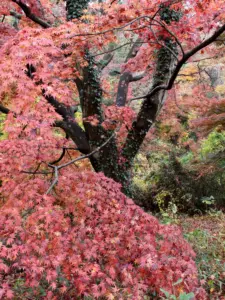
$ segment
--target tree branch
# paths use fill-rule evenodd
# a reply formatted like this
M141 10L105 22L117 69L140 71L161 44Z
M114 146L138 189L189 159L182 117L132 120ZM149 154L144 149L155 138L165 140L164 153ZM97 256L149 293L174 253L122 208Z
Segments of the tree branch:
M95 150L90 153L86 155L81 156L70 161L64 164L57 166L49 164L47 165L50 167L54 169L55 178L54 179L51 185L47 191L46 194L49 194L54 187L58 182L58 172L59 170L68 166L75 163L75 162L88 158L92 156L96 153L98 152L107 145L110 141L115 136L116 132L114 132L103 144L95 149Z
M49 164L49 168L50 167L54 169L54 173L55 177L51 185L45 194L48 195L56 184L58 183L58 168L59 167L55 166Z
M159 46L164 47L168 49L177 61L178 61L178 59L177 54L170 48L172 47L169 47L165 44L167 43L161 43L157 36L156 35L156 34L152 28L152 26L149 26L150 29L158 45L161 45Z
M158 112L160 108L164 102L165 98L165 91L160 91L150 98L151 97L146 97L138 114L136 121L134 121L132 125L132 129L128 133L127 138L124 146L122 154L127 160L127 164L130 165L139 149L148 131L154 122ZM171 52L167 47L162 47L158 53L156 68L153 78L152 87L159 85L165 82L166 83L170 77L171 70L173 67L175 59Z
M15 11L11 10L10 13L10 15L18 19L21 19L23 15L18 13Z
M199 51L206 47L212 43L224 32L225 32L225 24L217 30L213 35L191 50L189 52L185 53L181 60L178 62L169 80L167 85L158 85L153 88L150 92L149 94L140 96L135 98L132 98L131 101L136 100L149 98L155 95L158 91L163 90L169 90L172 88L175 81L179 73L179 72L183 66L188 60L191 57ZM211 58L207 58L205 59L210 59L214 57L209 57ZM195 61L192 62L198 62L199 60Z
M112 60L114 56L112 53L107 53L109 54L105 54L102 60L97 63L99 67L99 71L101 71L106 67L107 67Z
M74 142L78 148L78 149L80 152L85 154L90 153L90 146L85 132L77 123L74 119L70 119L72 120L62 121L58 121L53 124L55 125L53 126L58 127L64 130L66 134L70 135L69 136Z
M66 153L66 148L63 147L62 150L62 152L58 159L55 160L49 163L50 164L52 165L57 163L61 161L65 155Z
M146 72L144 71L140 72L134 73L131 74L131 80L129 81L133 82L138 81L144 78L146 74Z
M126 103L128 90L129 84L131 81L135 81L135 79L129 71L125 71L121 76L118 85L116 101L116 105L119 107L125 106ZM127 55L126 60L125 58L125 63L129 61L129 59L134 58L137 54L143 43L142 42L140 38L138 38L131 48Z
M127 98L128 88L130 83L133 82L141 80L146 74L146 72L144 70L143 72L133 73L128 72L124 72L121 76L120 79L118 86L116 102L117 107L121 107L125 106Z
M125 106L127 97L128 89L130 81L131 83L132 76L130 72L124 72L120 77L120 78L117 90L116 104L118 107L122 107Z
M37 24L38 24L44 28L50 28L51 26L52 25L38 17L34 14L32 12L29 6L29 5L26 4L20 0L12 0L12 2L16 3L23 11L25 14L27 18L28 18Z
M5 114L9 114L10 112L10 110L2 105L0 103L0 112L4 113Z
M184 51L183 47L181 43L173 32L170 30L168 28L164 23L158 20L154 19L154 22L158 23L158 24L166 30L175 40L177 44L181 50L183 56L185 54Z
M74 113L76 109L75 105L71 107L59 102L56 98L50 95L46 94L46 93L45 89L42 89L42 94L49 104L50 104L54 107L56 112L63 118L63 121L59 121L55 122L53 126L58 127L64 130L67 135L72 139L79 149L80 152L85 154L90 152L90 147L85 133L82 128L78 125L74 118ZM35 69L33 65L27 65L27 69L26 73L28 77L32 80L34 79Z
M120 49L128 45L134 44L134 42L129 42L125 43L114 48L112 48L103 52L92 55L92 57L96 57L101 55L110 53ZM142 44L145 42L139 42ZM137 43L136 41L135 43Z
M182 67L187 61L187 60L195 54L202 49L206 47L212 43L224 32L225 32L225 24L217 30L214 34L197 46L188 52L184 54L183 58L177 63L177 65L174 70L167 85L160 85L153 88L149 94L144 97L140 97L143 98L150 97L152 96L157 92L161 90L169 90L172 88L175 81L178 75L178 74Z
M43 96L47 101L50 104L54 107L56 112L60 115L62 116L65 121L72 119L74 119L74 115L73 111L71 107L57 101L53 96L46 94L45 90L43 88L42 90L42 94Z

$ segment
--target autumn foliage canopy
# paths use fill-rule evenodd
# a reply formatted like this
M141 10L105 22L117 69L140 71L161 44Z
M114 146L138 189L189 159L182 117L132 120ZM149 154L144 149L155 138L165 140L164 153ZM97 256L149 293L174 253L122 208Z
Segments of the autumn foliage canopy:
M196 53L209 45L225 31L225 5L223 0L164 1L160 0L120 1L92 1L87 7L87 1L77 18L71 17L72 1L25 0L3 0L0 4L2 19L0 26L0 111L4 121L0 143L0 299L22 297L36 299L84 299L85 295L94 298L102 297L109 299L142 299L147 294L151 299L163 296L162 289L177 296L184 292L193 292L196 299L206 299L205 292L199 285L197 272L194 260L195 255L188 243L183 239L181 231L175 226L160 225L157 219L146 213L121 192L121 186L136 154L165 100L167 90L171 89L182 66ZM114 52L123 44L136 47L121 66L117 94L110 91L110 79L106 80ZM130 108L132 94L128 86L131 82L144 79L143 85L153 84L145 95L141 94L143 104L138 113ZM115 104L107 107L102 100L115 98ZM82 118L75 112L81 108ZM91 165L87 162L83 158L90 158ZM91 171L92 166L96 172Z

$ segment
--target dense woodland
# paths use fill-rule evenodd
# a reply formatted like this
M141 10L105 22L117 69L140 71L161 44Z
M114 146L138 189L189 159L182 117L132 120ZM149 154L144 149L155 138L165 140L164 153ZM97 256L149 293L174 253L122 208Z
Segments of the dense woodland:
M224 219L225 195L225 0L109 0L1 0L0 5L0 233L0 299L134 299L168 299L172 300L211 299L223 300L225 293L225 223Z

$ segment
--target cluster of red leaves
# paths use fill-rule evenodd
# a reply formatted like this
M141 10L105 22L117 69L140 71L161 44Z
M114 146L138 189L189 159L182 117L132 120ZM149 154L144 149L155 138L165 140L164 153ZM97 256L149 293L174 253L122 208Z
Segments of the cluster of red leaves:
M0 296L8 298L12 297L17 278L22 278L24 287L23 296L28 296L30 292L26 287L32 287L33 296L37 295L39 290L42 285L46 287L46 296L48 300L61 293L73 297L80 295L90 295L96 298L102 296L112 299L116 297L123 299L143 299L143 295L148 292L156 292L161 296L161 288L177 295L182 291L195 292L196 299L205 299L204 291L198 286L197 271L193 259L195 255L188 243L183 239L180 229L174 226L161 225L155 218L146 213L120 192L120 185L100 174L95 174L91 172L75 173L62 172L54 197L43 195L48 187L45 180L35 179L18 184L11 192L5 205L1 207L0 216L0 279L1 283ZM183 279L180 284L173 286L179 279Z
M108 130L110 129L114 129L116 128L115 126L119 124L121 125L123 124L128 128L126 129L131 129L132 123L135 116L135 112L129 107L118 107L114 105L106 107L105 108L104 112L106 119L107 120L103 122L103 127Z
M7 40L11 39L13 35L14 36L15 35L17 31L8 24L4 23L0 23L0 33L1 31L0 40L0 48L6 41L7 43Z
M118 146L122 145L127 135L128 130L130 130L132 126L132 123L135 117L135 112L129 107L118 107L114 105L106 107L105 108L104 113L106 118L102 124L103 127L107 130L113 130L117 129L118 131L117 138Z
M194 132L199 139L199 142L212 131L217 128L219 130L223 130L225 125L225 99L221 98L210 85L200 84L196 81L189 85L188 89L181 91L182 85L177 86L176 90L174 89L168 94L169 98L165 104L157 120L157 125L152 131L148 133L148 140L159 138L166 142L171 141L176 138L176 143L183 147L188 146L195 152L197 152L197 146L200 146L192 139L188 138L190 132ZM153 150L152 145L147 145ZM215 49L216 52L219 49Z
M198 131L204 136L208 134L211 131L217 128L224 131L225 121L225 98L220 97L220 99L214 90L209 88L207 89L200 86L194 90L196 95L195 99L195 103L192 104L193 109L195 109L197 113L197 116L191 123L192 128L198 128ZM215 96L212 98L207 95L211 93Z

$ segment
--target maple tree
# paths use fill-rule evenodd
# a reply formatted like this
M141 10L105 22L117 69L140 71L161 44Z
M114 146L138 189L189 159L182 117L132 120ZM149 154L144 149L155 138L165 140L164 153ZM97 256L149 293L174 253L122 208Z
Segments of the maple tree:
M144 294L160 296L163 289L178 296L181 292L194 292L196 299L205 299L205 292L199 287L193 252L176 227L160 225L156 219L145 213L121 193L119 182L126 188L129 183L129 172L133 160L164 103L167 93L172 87L183 65L199 51L212 44L225 31L224 18L225 1L127 1L121 4L117 1L102 1L91 3L87 1L75 1L5 0L0 3L0 13L3 17L0 27L1 38L0 87L1 104L0 111L5 114L4 131L6 137L1 140L0 167L1 188L0 267L0 297L12 298L21 292L29 297L43 296L49 299L62 295L73 297L89 295L96 297L143 299ZM126 45L132 46L120 71L114 105L106 107L103 100L110 97L107 89L109 84L101 74L105 77L115 52ZM130 99L129 85L140 80L151 86L146 94ZM144 99L137 115L130 107L130 102L136 98ZM77 163L87 157L97 173L87 171L88 167ZM77 112L80 107L82 112L82 123ZM77 151L83 155L78 157Z

